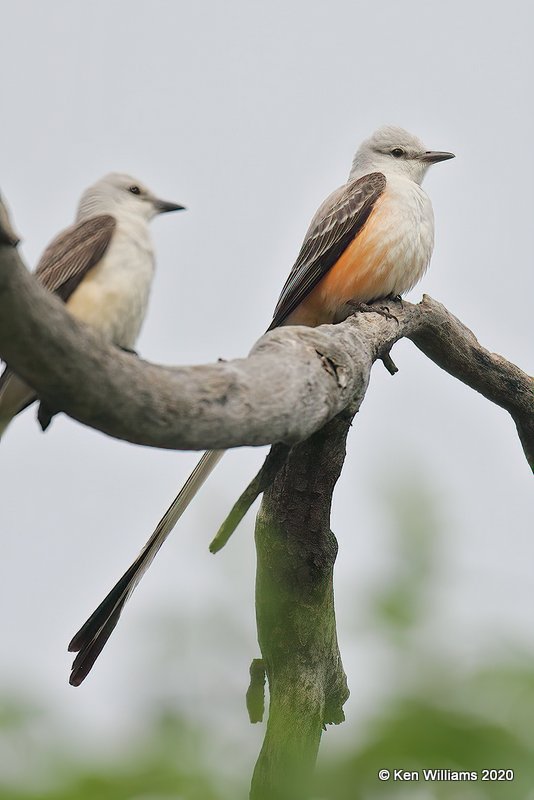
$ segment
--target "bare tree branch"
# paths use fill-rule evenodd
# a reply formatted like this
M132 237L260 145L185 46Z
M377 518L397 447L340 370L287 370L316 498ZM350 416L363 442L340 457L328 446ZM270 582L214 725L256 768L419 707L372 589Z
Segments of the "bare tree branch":
M215 553L224 547L257 497L265 491L273 482L276 476L286 461L291 449L286 445L278 443L273 445L260 470L242 493L223 522L209 546L210 552Z
M407 337L442 368L510 412L515 422L530 466L534 466L534 381L516 366L481 347L472 333L440 304L426 296L420 304L390 303L398 321L369 314L357 314L338 325L313 329L298 327L277 329L262 337L246 359L192 367L160 367L119 351L69 315L60 301L46 293L24 268L15 248L3 239L0 245L0 356L31 385L50 408L59 409L83 423L115 437L140 444L171 449L214 449L279 442L290 444L307 438L354 401L359 406L365 394L373 361L383 357L392 369L388 351L399 338Z
M490 352L481 346L473 333L443 306L425 295L419 307L423 312L423 321L408 336L422 352L443 369L490 400L509 412L515 422L524 452L530 467L534 472L534 379L516 366L499 355Z
M49 408L60 409L82 422L118 438L145 445L174 449L221 449L235 446L278 443L267 463L241 496L214 542L214 550L222 546L259 491L265 492L255 531L258 560L256 598L258 637L263 659L254 661L247 700L251 721L263 717L264 675L268 677L270 701L266 736L252 780L252 800L297 800L305 796L325 723L341 723L348 690L337 642L332 575L338 546L329 524L332 493L343 464L347 431L365 395L373 362L381 358L392 375L396 370L389 351L404 336L443 369L510 413L514 420L529 464L534 468L534 380L516 366L480 346L473 333L440 304L426 296L418 305L391 301L392 320L373 314L358 314L337 325L317 328L280 328L259 339L248 358L202 366L168 367L153 365L117 350L72 318L58 300L46 293L26 271L15 248L17 239L0 200L0 354L19 376L31 385Z

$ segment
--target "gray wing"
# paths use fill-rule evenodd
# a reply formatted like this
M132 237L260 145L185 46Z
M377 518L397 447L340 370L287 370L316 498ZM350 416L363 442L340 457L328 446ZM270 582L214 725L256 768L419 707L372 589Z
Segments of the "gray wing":
M386 184L386 177L381 173L377 172L369 174L349 183L332 193L324 202L316 213L310 225L295 263L281 292L269 330L279 326L326 274L363 227L369 216L376 201L384 191Z
M65 301L70 297L88 271L99 262L104 255L109 245L117 223L111 215L99 215L79 223L67 229L58 235L45 250L36 268L35 276L42 285Z

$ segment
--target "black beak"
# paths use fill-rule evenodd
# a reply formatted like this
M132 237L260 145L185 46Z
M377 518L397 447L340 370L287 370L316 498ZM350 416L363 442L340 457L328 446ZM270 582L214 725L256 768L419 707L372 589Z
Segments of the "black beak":
M429 164L433 164L448 160L454 158L455 156L453 153L441 151L428 151L419 155L419 159L424 162Z
M186 208L182 205L167 201L157 199L153 202L157 213L165 213L182 210Z

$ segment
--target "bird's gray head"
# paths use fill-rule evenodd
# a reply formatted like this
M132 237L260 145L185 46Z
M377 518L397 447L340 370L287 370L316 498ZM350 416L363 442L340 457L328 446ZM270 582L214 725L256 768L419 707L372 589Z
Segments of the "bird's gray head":
M162 200L158 198L141 182L129 175L120 173L110 173L95 183L84 192L79 204L77 217L78 221L101 214L110 214L118 218L128 218L140 221L148 221L158 214L183 209L182 205Z
M447 152L428 150L421 140L400 127L387 126L379 129L368 139L363 142L355 154L349 179L353 180L371 172L381 172L386 175L399 175L421 184L428 168L431 164L453 158L454 154Z

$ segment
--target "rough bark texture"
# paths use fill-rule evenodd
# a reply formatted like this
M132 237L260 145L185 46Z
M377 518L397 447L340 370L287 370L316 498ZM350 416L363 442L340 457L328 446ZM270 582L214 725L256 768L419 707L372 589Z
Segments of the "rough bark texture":
M355 411L354 406L339 415L306 441L294 447L285 465L264 495L256 526L257 571L256 606L258 637L269 685L270 705L266 736L252 779L251 800L296 800L307 795L307 785L314 766L323 726L344 721L343 705L349 694L337 641L333 591L333 569L337 551L337 542L329 527L332 493L344 462L346 437Z
M360 403L367 389L371 367L375 359L386 355L399 338L408 337L437 364L508 411L514 419L529 463L534 468L534 380L513 364L481 347L472 333L440 304L427 297L418 305L391 303L397 321L370 314L359 314L338 325L310 329L298 327L277 329L259 339L248 358L202 366L180 367L159 367L117 350L70 316L61 303L42 289L23 267L16 249L5 241L0 222L0 356L37 391L48 407L62 410L79 421L113 436L139 444L172 449L221 449L243 445L259 445L277 441L291 444L306 439L355 400Z

